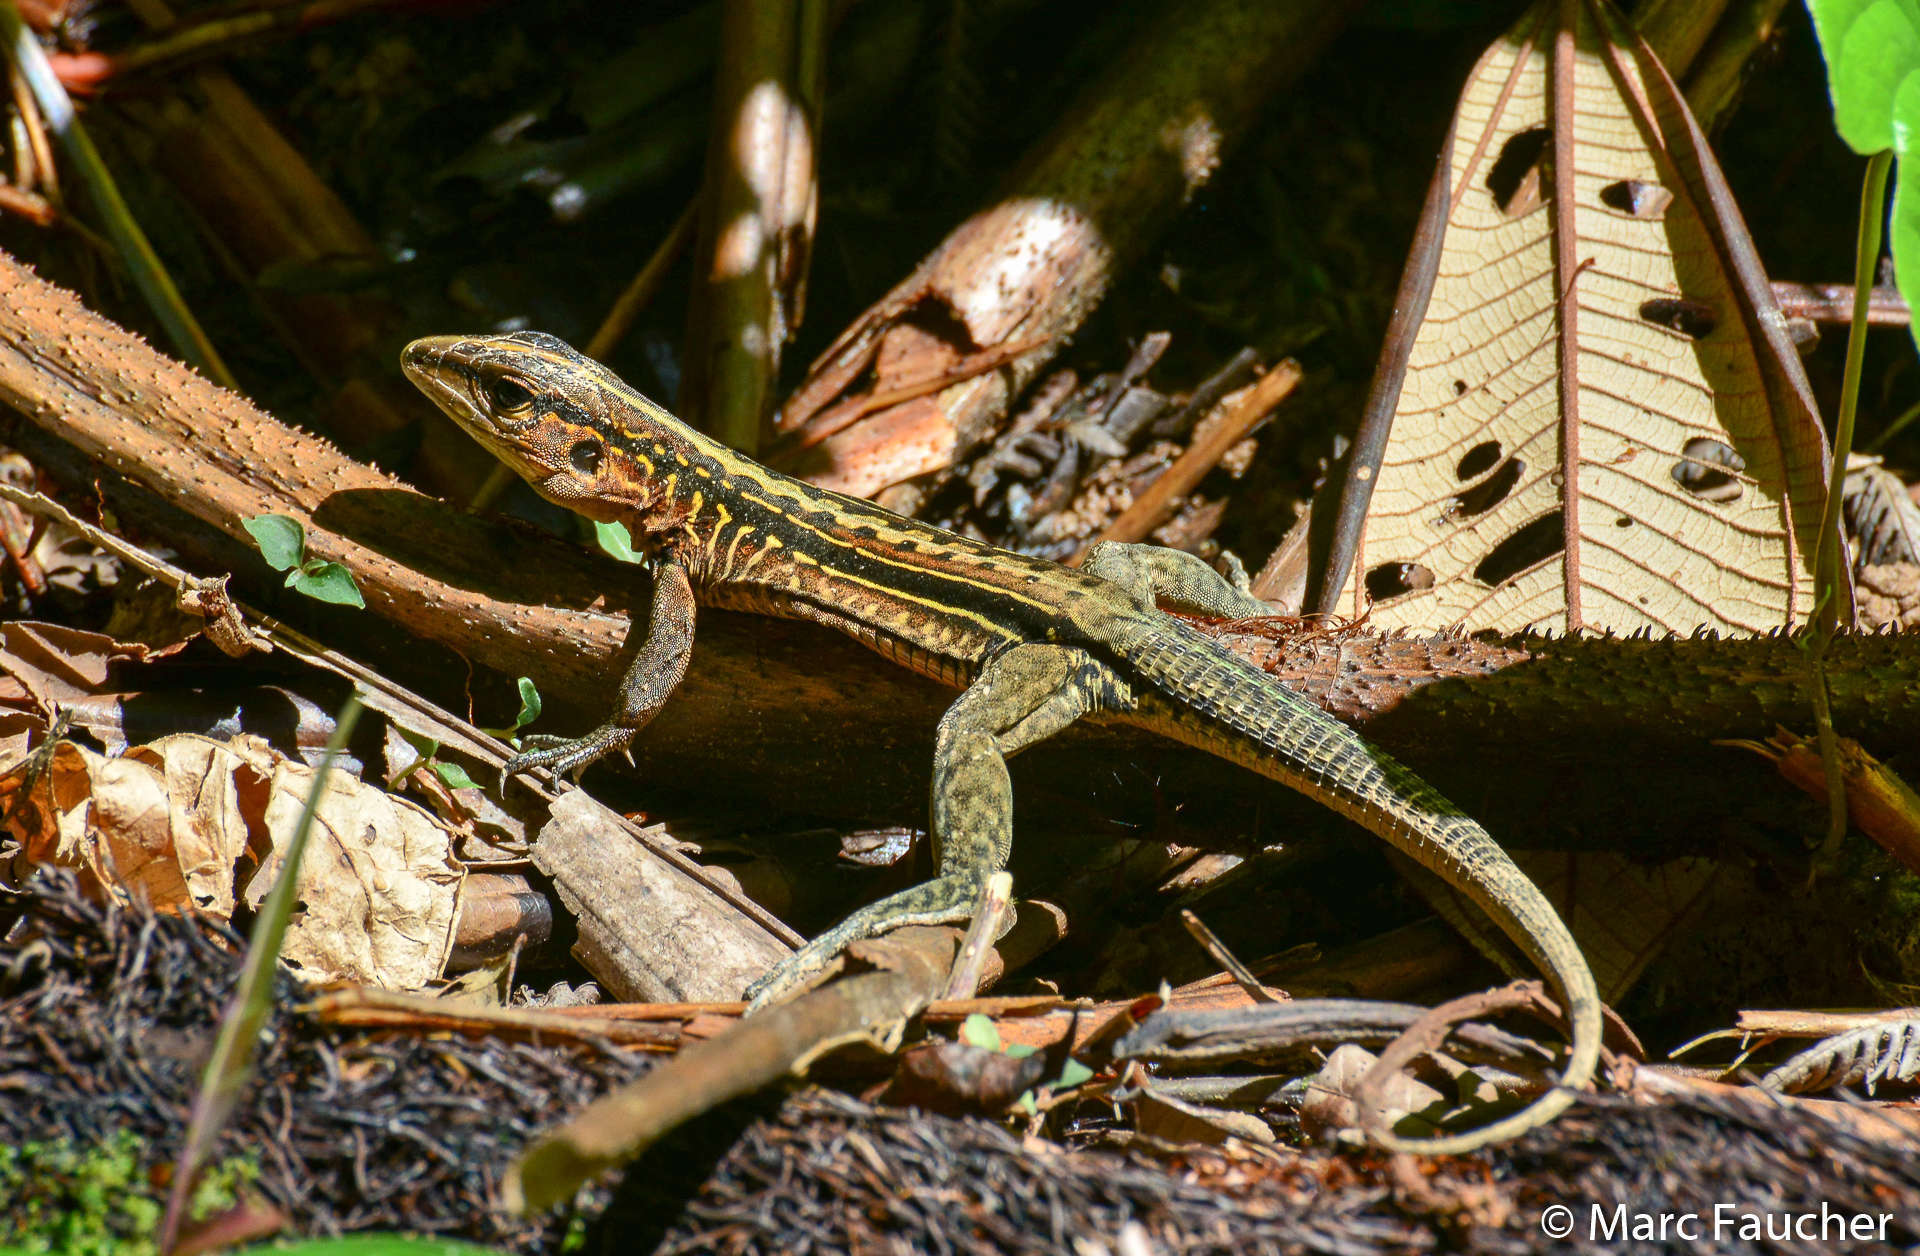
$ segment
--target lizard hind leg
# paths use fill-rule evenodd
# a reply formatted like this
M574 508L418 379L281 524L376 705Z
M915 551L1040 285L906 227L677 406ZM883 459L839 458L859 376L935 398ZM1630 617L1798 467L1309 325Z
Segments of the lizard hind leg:
M993 658L942 717L936 735L931 794L931 828L938 871L934 879L861 908L792 955L746 991L752 1011L822 971L847 945L901 926L951 923L968 918L988 877L1003 868L1010 852L1012 791L1005 759L1019 750L1051 735L1089 712L1124 703L1108 672L1080 648L1025 642Z
M1081 569L1126 589L1146 606L1160 600L1180 611L1231 619L1262 617L1274 614L1273 608L1250 593L1243 568L1233 563L1236 580L1230 580L1194 554L1148 544L1102 542L1090 548Z

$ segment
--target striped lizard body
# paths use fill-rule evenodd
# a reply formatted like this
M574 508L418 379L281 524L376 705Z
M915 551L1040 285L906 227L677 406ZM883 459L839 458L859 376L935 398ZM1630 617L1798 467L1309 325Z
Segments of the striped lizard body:
M1462 1152L1517 1135L1563 1112L1597 1067L1602 1006L1579 946L1541 893L1484 830L1414 774L1238 656L1158 607L1232 617L1267 614L1268 608L1191 556L1150 546L1098 545L1080 571L985 545L764 468L683 424L599 365L549 335L525 332L502 336L437 336L409 344L401 359L407 375L454 420L547 498L595 520L622 522L655 559L656 581L646 638L624 680L613 718L581 739L532 738L506 771L543 767L566 773L628 744L665 702L687 667L696 603L821 623L847 633L894 662L963 690L936 730L931 807L936 879L865 907L803 948L748 992L758 1004L819 972L847 944L900 925L965 920L987 878L1005 864L1011 845L1011 792L1004 759L1082 717L1117 719L1202 749L1281 782L1349 816L1445 879L1489 915L1559 987L1573 1032L1563 1083L1524 1110L1467 1133L1411 1142L1376 1133L1381 1146L1437 1154Z

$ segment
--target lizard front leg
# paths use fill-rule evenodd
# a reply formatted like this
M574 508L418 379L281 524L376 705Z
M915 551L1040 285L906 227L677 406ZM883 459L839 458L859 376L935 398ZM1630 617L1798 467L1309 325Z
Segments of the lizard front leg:
M1147 606L1160 599L1180 611L1233 619L1271 616L1274 609L1253 596L1247 589L1244 569L1235 564L1238 583L1229 581L1196 555L1155 545L1103 541L1090 549L1081 569L1126 588Z
M613 751L624 749L662 707L683 678L690 658L694 630L695 602L686 567L669 555L663 555L656 564L653 597L644 639L622 681L615 713L599 727L579 739L540 734L523 739L527 748L509 760L502 770L502 780L524 770L546 766L558 776L581 768Z
M1032 643L1019 644L992 659L942 718L937 730L931 792L931 827L938 872L935 879L859 909L839 925L811 941L747 990L747 996L755 1009L823 970L848 944L904 925L950 923L968 918L988 877L1005 866L1010 851L1012 794L1006 759L1013 753L1056 732L1082 716L1122 701L1110 673L1079 648Z

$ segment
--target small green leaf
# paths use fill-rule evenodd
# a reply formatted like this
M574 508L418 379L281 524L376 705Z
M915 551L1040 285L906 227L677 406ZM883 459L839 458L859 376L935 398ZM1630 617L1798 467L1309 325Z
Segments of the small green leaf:
M1036 1053L1037 1048L1030 1044L1020 1043L1011 1043L1004 1046L1003 1054L1013 1059L1023 1059Z
M960 1028L959 1037L962 1042L981 1049L997 1052L1001 1050L1002 1044L997 1028L992 1019L982 1014L976 1013L966 1017Z
M543 709L541 697L533 681L526 677L521 677L516 680L521 703L521 707L513 726L515 731L539 719Z
M1029 1116L1037 1116L1039 1111L1033 1089L1028 1089L1022 1093L1016 1105Z
M289 585L305 595L324 602L364 609L364 600L350 572L344 565L333 562L318 562L299 569L289 581Z
M1069 1057L1063 1066L1060 1077L1054 1084L1058 1089L1069 1089L1083 1084L1094 1076L1094 1070L1073 1058Z
M440 749L438 741L412 732L396 725L394 730L415 754L416 758L385 779L385 787L390 790L397 788L400 781L425 764L429 763Z
M466 789L479 788L462 766L456 763L435 761L432 765L434 771L450 789Z
M605 552L619 561L636 564L644 564L645 558L633 548L630 534L625 525L617 522L597 522L593 525L599 547Z
M243 526L254 538L263 556L270 566L277 570L285 571L296 568L302 561L305 546L304 529L299 521L289 516L277 514L264 514L243 520Z

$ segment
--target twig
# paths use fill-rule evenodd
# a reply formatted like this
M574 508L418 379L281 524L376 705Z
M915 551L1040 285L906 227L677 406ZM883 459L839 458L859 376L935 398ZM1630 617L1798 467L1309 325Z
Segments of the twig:
M1237 400L1215 426L1177 458L1117 519L1073 556L1071 565L1078 565L1093 544L1108 541L1134 542L1146 538L1171 512L1175 500L1191 491L1233 446L1290 394L1301 378L1300 366L1288 359L1269 370Z
M1855 287L1850 284L1807 284L1784 281L1772 281L1770 286L1783 314L1790 318L1798 317L1826 323L1851 324L1859 306ZM1866 323L1871 326L1908 326L1911 321L1909 309L1898 289L1890 286L1876 286L1871 290L1866 306Z
M1000 935L1011 905L1012 875L1002 870L991 875L982 891L972 920L940 998L950 1000L970 998L979 987L986 958L994 942Z
M722 52L715 74L715 106L708 149L694 296L679 408L683 414L737 449L757 451L784 347L798 322L817 206L816 166L821 51L826 29L826 0L722 0Z
M697 198L688 203L639 271L620 294L583 350L586 356L603 361L627 335L638 316L654 299L672 266L689 244L699 219L699 202Z
M1215 961L1248 995L1255 1003L1275 1003L1283 1001L1275 996L1200 918L1189 909L1181 908L1180 920L1190 934Z

